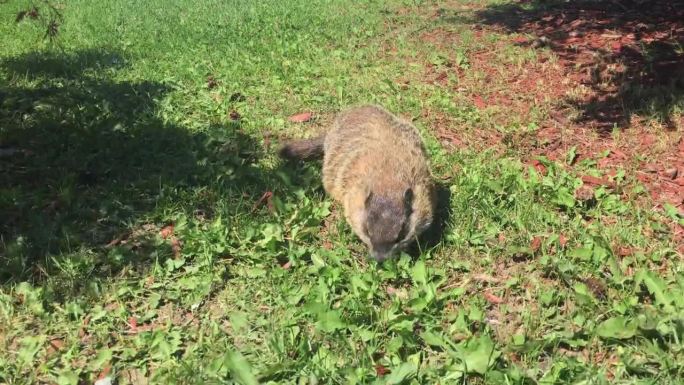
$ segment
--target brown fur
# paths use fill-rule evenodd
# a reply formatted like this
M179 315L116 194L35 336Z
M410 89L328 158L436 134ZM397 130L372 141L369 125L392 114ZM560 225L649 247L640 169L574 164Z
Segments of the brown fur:
M395 116L379 106L369 105L349 109L339 114L330 130L323 136L311 140L297 141L284 145L280 151L281 156L288 158L309 159L323 151L323 186L333 199L343 204L347 221L357 236L368 246L374 258L381 260L391 256L415 240L433 221L436 198L425 151L420 136L413 125Z

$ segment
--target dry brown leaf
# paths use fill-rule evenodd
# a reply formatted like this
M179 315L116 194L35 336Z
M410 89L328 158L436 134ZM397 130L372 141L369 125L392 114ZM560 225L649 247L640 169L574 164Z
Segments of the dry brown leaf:
M500 304L504 302L504 300L500 297L497 296L489 292L485 291L483 294L484 298L489 302L493 304Z
M160 236L164 239L166 239L174 235L174 225L172 224L166 226L160 230Z
M532 240L530 246L532 250L536 252L537 251L540 249L542 242L541 238L539 236L535 236Z
M378 364L375 366L376 375L380 377L384 376L392 372L386 367L382 365Z
M293 115L288 118L288 121L295 123L301 123L309 121L313 116L313 114L309 112L305 112Z

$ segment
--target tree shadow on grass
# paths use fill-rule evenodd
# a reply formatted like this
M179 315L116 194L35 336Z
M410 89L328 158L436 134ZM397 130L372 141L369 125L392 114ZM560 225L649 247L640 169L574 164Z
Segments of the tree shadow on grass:
M55 258L81 258L80 252L96 251L93 268L98 275L112 274L131 260L112 262L105 259L108 244L137 221L152 214L163 196L195 188L214 190L214 194L257 195L263 192L269 176L254 165L261 154L257 141L240 131L239 123L208 127L203 133L194 133L182 127L166 123L158 117L155 103L170 91L166 85L152 82L116 82L102 79L102 71L114 71L125 64L117 53L95 50L65 55L33 54L3 60L0 67L10 78L20 77L29 79L34 86L9 86L0 88L0 240L0 282L30 279L39 280L55 269Z
M601 1L595 0L555 1L524 1L490 6L476 13L472 22L496 27L510 33L523 33L535 35L539 40L519 43L551 48L568 69L582 74L581 83L591 90L590 97L567 101L581 111L579 122L593 125L600 134L610 133L614 126L629 127L634 114L656 117L670 129L677 127L672 118L674 113L681 113L684 109L684 0L622 1Z

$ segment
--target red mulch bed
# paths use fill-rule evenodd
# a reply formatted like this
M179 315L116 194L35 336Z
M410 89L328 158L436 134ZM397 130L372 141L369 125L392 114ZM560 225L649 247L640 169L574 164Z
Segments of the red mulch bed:
M598 165L609 177L621 168L626 170L629 179L641 181L648 190L657 209L668 202L684 213L684 116L673 112L684 96L684 1L653 1L641 4L583 0L570 2L518 3L499 6L480 6L475 12L474 39L482 39L489 33L511 33L510 41L499 40L488 49L468 53L470 70L483 72L486 76L468 85L462 69L451 67L437 71L432 65L426 65L425 81L446 86L450 70L458 76L467 98L476 109L499 108L504 112L496 118L499 125L511 124L506 119L527 119L531 105L548 104L552 107L535 136L517 138L531 158L540 154L552 159L564 159L569 149L575 146L580 158L600 158ZM493 130L470 129L470 135L461 135L446 128L454 126L448 117L435 117L434 111L424 111L436 124L438 137L456 146L500 146L505 139ZM549 50L555 57L553 64L547 65L548 55L539 54L539 63L530 64L522 70L509 68L496 62L496 50L507 43ZM435 47L448 47L459 41L458 34L437 28L421 34L421 40ZM430 14L433 19L452 17L442 8ZM684 241L684 227L673 224L675 233ZM454 4L455 15L464 10L464 4ZM490 86L501 83L508 85L505 89ZM465 10L473 10L476 6L469 3Z

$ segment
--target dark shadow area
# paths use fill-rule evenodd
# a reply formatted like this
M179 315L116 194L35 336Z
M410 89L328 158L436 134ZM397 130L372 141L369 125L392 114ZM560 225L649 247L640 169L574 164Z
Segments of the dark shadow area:
M451 192L447 183L436 183L436 191L437 201L434 222L419 238L418 242L414 243L408 251L408 254L415 258L423 251L428 250L436 246L440 243L449 224L452 213L451 200Z
M74 54L63 54L55 52L31 52L22 56L4 59L1 65L4 71L11 77L21 77L49 79L65 79L76 80L82 77L85 73L93 71L113 71L126 67L127 63L123 55L110 50L98 49L86 49Z
M0 69L11 79L0 90L0 281L39 280L55 271L56 258L73 258L69 263L79 263L78 258L99 258L85 262L90 273L100 276L114 273L125 265L148 264L153 260L150 253L113 254L109 252L113 240L128 232L135 221L152 214L159 203L194 188L205 188L206 202L196 201L197 209L205 216L212 216L204 208L219 199L257 199L270 183L269 174L254 165L262 154L260 146L255 139L241 132L239 120L209 127L201 133L193 133L185 128L165 123L159 116L156 105L170 89L164 85L152 82L114 82L102 79L101 71L114 71L125 64L121 56L115 53L94 50L69 54L34 54L8 59L0 63ZM35 86L12 86L12 78L30 79ZM95 256L79 251L96 250Z
M579 0L575 1L521 1L514 4L495 5L475 13L474 22L495 27L506 32L532 34L538 37L535 41L519 43L549 48L556 53L561 64L570 70L581 75L579 81L591 90L590 96L568 101L582 112L580 122L591 124L601 133L610 132L615 124L624 127L628 127L634 114L653 116L659 119L666 127L676 128L672 118L673 112L684 107L684 0L618 1ZM459 18L458 14L444 17Z

